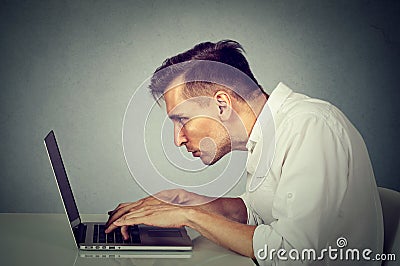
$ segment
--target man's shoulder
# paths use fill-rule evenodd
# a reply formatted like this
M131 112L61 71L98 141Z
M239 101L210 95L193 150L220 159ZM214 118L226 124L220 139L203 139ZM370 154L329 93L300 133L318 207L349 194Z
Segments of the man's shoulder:
M276 108L274 114L275 127L278 130L290 125L295 128L302 128L305 126L327 126L342 135L344 129L348 129L351 123L347 118L336 106L329 102L321 99L310 97L304 94L292 91L290 88L283 84L279 84L275 91L272 94L275 101L272 106ZM279 105L276 102L280 103ZM280 126L285 125L284 127Z
M306 128L313 131L312 126L316 130L322 130L323 128L332 132L339 137L343 137L351 132L356 131L347 117L334 105L330 102L315 98L312 98L302 94L292 93L281 107L280 111L277 115L276 119L277 123L276 126L277 130L284 130L288 128L296 129L293 133Z
M282 106L280 112L285 115L288 120L297 116L306 117L318 117L325 118L331 115L331 112L334 107L331 103L326 101L314 98L309 97L303 94L297 93L293 93L285 102Z

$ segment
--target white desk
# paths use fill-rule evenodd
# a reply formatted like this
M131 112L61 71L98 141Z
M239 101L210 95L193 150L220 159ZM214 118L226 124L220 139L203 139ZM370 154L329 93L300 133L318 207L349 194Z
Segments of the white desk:
M225 265L254 265L251 259L239 255L215 244L200 235L195 231L188 228L189 235L193 241L193 250L190 258L89 258L81 257L70 232L67 217L63 214L0 214L0 230L2 243L0 245L0 264L5 265L116 265ZM84 215L83 221L97 221L106 219L106 215Z

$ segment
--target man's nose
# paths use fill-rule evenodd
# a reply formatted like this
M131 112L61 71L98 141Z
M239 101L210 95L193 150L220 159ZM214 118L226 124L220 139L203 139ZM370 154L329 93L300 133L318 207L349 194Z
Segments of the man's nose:
M187 141L186 137L184 133L184 128L182 126L176 125L174 127L174 141L175 145L179 147L185 144Z

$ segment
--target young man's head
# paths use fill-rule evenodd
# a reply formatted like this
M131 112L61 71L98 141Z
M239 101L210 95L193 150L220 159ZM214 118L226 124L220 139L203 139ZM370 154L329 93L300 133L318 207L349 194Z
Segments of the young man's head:
M243 149L248 136L255 119L255 113L251 104L266 95L252 73L248 63L243 54L244 50L240 44L231 40L225 40L215 43L207 42L199 44L187 51L165 60L161 66L155 71L149 87L153 96L157 101L164 100L166 104L166 110L174 125L174 131L175 145L180 146L185 145L188 151L196 157L200 157L204 164L213 164L233 149Z

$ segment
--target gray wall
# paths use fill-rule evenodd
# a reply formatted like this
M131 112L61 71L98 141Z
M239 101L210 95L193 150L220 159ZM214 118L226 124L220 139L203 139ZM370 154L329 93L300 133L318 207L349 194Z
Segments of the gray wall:
M1 126L0 139L0 212L61 212L62 208L42 139L51 128L56 132L80 210L84 213L102 213L114 207L117 202L135 200L146 195L131 177L123 157L121 140L122 122L125 109L133 92L165 58L187 49L199 42L232 38L243 44L255 75L269 93L279 81L283 81L297 91L330 101L343 110L365 138L374 167L378 185L400 190L399 164L399 96L400 42L399 20L395 17L400 13L399 2L381 1L311 1L182 1L0 1L0 122ZM240 184L230 195L238 194L244 188Z

